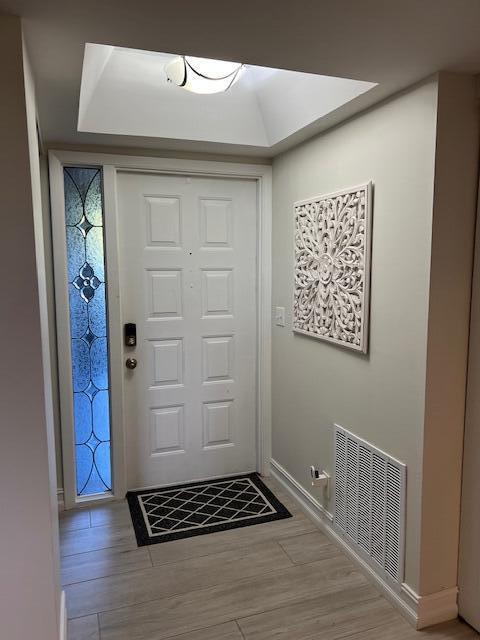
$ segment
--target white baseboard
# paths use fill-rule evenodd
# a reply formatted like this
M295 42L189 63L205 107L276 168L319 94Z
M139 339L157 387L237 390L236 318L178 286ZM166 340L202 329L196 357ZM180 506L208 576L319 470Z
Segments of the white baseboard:
M332 514L326 510L324 506L320 503L296 481L294 477L290 474L275 460L271 458L270 466L271 474L293 496L299 503L302 508L312 517L317 521L324 519L332 522L333 518Z
M347 541L338 534L333 527L333 515L307 491L277 461L271 459L271 474L279 483L297 502L302 509L316 522L326 535L352 559L366 576L379 590L384 596L416 629L420 629L456 618L458 614L457 601L458 588L456 587L426 596L420 596L410 587L405 583L397 587L390 584L349 545Z
M57 491L58 512L66 510L65 509L64 498L64 492L63 488L58 488Z
M67 640L67 619L66 604L65 593L62 589L60 600L60 605L59 628L59 640Z
M420 596L407 585L403 583L402 588L403 593L410 599L416 611L416 628L421 629L450 620L455 619L458 615L458 588L457 586L424 596Z

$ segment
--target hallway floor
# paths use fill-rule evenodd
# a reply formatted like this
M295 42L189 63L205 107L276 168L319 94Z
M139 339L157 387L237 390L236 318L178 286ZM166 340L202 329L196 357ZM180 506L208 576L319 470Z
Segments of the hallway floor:
M62 573L69 619L68 640L158 640L172 638L179 640L260 640L284 638L288 640L334 640L347 637L352 640L409 640L414 638L471 640L480 637L466 625L457 621L444 624L423 632L416 632L377 591L338 548L332 544L272 480L265 482L293 514L293 518L145 547L137 547L126 502L106 504L98 507L64 512L60 517Z

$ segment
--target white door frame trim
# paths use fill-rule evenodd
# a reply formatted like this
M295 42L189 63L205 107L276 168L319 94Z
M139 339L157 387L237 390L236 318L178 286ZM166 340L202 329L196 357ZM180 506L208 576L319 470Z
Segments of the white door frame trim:
M110 376L112 424L111 428L113 485L112 494L104 497L122 499L126 490L125 433L123 419L123 393L122 328L120 324L120 292L119 288L116 183L117 173L122 170L208 177L218 177L257 180L258 245L257 252L257 471L263 475L269 475L271 452L271 308L272 254L271 242L272 222L272 169L269 165L243 164L226 162L133 156L54 150L49 152L50 185L55 287L62 444L65 508L92 503L92 498L79 499L76 494L73 429L73 393L71 375L71 362L69 308L66 268L67 263L64 211L63 166L97 166L103 169L104 206L109 318L109 341L115 347L110 350Z

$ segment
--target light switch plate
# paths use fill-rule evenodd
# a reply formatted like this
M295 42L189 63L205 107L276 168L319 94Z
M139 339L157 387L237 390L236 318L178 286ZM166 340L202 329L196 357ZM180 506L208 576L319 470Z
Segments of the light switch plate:
M283 307L275 307L275 324L278 326L285 326L285 308Z

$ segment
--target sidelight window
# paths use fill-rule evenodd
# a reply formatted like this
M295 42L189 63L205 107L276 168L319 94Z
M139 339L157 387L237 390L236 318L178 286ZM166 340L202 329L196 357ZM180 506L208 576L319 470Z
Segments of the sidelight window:
M64 167L65 210L70 327L72 362L74 429L77 496L87 496L108 492L112 489L111 474L111 454L109 372L108 343L103 196L102 189L102 172L99 168L76 167Z

